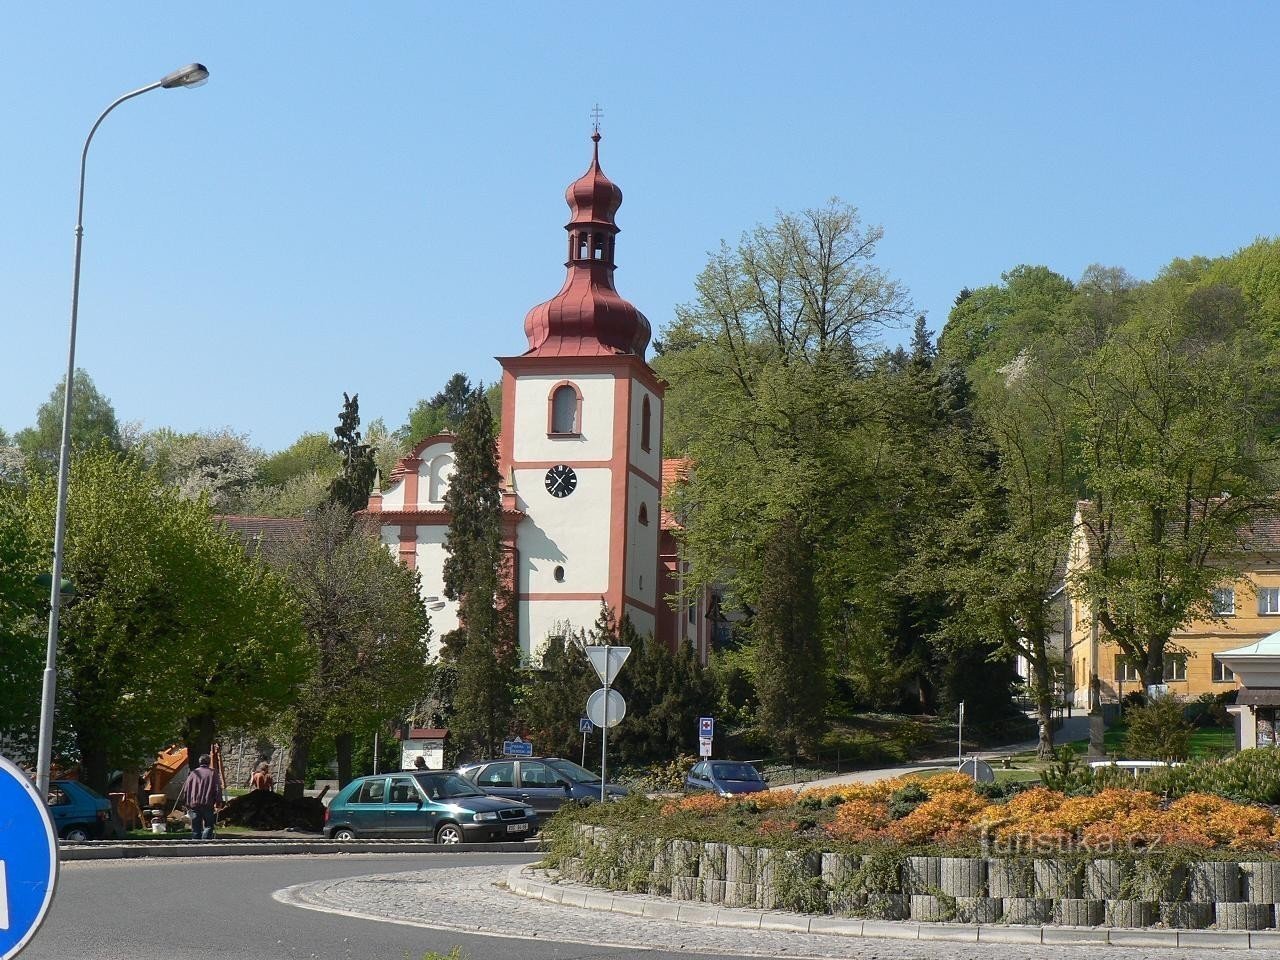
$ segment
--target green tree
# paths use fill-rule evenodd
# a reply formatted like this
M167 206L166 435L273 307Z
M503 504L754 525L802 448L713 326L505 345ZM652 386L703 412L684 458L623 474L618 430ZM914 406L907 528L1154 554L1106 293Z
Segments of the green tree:
M520 695L518 713L524 731L540 750L548 755L574 757L581 745L578 718L583 715L587 698L598 685L597 677L583 652L586 637L583 631L565 622L546 638L538 663L524 674Z
M32 735L36 731L39 705L37 695L43 663L42 622L47 612L47 591L37 586L37 578L46 564L46 553L23 517L19 491L0 483L0 740L30 751L36 747Z
M443 574L445 595L459 603L459 629L445 639L445 655L457 663L457 685L450 728L460 748L493 755L512 720L519 653L514 635L511 555L503 540L501 496L494 422L482 395L477 392L462 420L453 449L455 470L443 500L451 516Z
M261 465L258 476L259 482L266 486L281 486L296 478L317 474L327 480L337 475L342 465L341 456L332 447L328 436L320 431L303 434L288 447L268 457Z
M344 404L331 446L341 459L341 468L330 489L331 500L340 505L351 514L366 508L374 482L376 469L375 451L371 445L363 442L359 426L360 422L358 394L349 396L344 392Z
M1175 280L1165 280L1148 288L1132 318L1074 366L1076 375L1064 378L1071 391L1070 414L1079 427L1080 468L1089 500L1079 511L1092 562L1080 569L1075 585L1111 638L1138 669L1146 686L1163 682L1165 649L1172 633L1197 617L1212 618L1212 589L1237 575L1245 558L1243 539L1252 523L1275 512L1277 450L1266 429L1277 417L1267 356L1234 296L1199 296Z
M429 685L428 651L430 623L419 593L419 574L400 565L382 545L376 531L355 522L341 505L329 504L307 521L302 535L286 543L275 561L299 608L310 651L311 668L290 711L291 759L286 785L286 796L301 796L312 741L323 729L345 734L362 726L401 718ZM339 748L339 779L345 783L351 776L350 742L345 758Z
M812 546L805 539L801 524L796 517L784 517L775 528L775 533L765 551L764 561L774 573L761 588L758 607L752 625L755 656L755 685L760 704L759 719L779 749L794 761L802 745L812 744L825 728L826 679L824 655L816 611Z
M409 413L406 421L396 433L406 450L421 440L447 430L455 433L460 430L463 419L477 391L464 373L459 372L452 375L442 390L430 398L420 400Z
M165 482L176 487L188 499L207 495L215 512L235 510L254 483L263 458L262 453L249 444L247 436L228 429L184 434L162 428L143 434L133 446L146 461L156 469Z
M98 391L90 376L84 370L77 368L75 375L70 437L73 452L85 451L104 443L108 448L118 450L123 446L120 427L113 407L108 399ZM22 452L28 471L50 473L57 470L60 448L65 389L64 377L37 411L35 424L18 432L13 440Z
M206 500L186 500L133 457L101 449L81 453L71 464L64 572L77 592L65 603L61 618L57 709L60 738L80 764L82 780L99 791L106 789L108 771L138 764L180 733L193 714L209 714L211 725L219 718L259 717L283 706L292 684L296 619L277 589L213 522ZM37 477L23 494L19 506L31 540L48 543L52 533L56 495L54 477Z

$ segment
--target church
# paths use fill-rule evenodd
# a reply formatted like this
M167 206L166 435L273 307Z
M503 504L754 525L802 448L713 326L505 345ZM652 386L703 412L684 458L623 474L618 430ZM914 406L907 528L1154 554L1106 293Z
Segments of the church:
M662 458L663 382L645 360L652 330L646 316L615 290L617 223L623 193L600 168L599 129L595 130L590 168L565 191L568 206L566 278L558 294L528 311L524 320L525 350L497 358L502 370L502 411L497 462L503 482L504 537L514 559L516 618L521 655L535 661L546 638L567 623L583 629L595 622L603 602L638 630L674 648L690 644L704 664L712 634L723 626L714 594L704 588L675 607L669 599L680 590L685 571L675 544L676 519L661 507L664 488L679 481L687 464ZM432 619L433 654L438 654L440 637L458 626L457 605L444 596L443 569L450 518L443 501L453 468L452 434L423 438L397 465L384 486L374 490L365 514L380 527L383 543L407 566L420 570L422 594Z

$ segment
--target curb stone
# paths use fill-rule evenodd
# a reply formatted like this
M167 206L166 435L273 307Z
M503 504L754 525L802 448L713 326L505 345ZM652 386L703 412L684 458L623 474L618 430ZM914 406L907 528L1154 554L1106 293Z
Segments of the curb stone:
M580 891L543 879L527 866L516 866L508 872L507 887L510 892L535 900L539 899L592 909L716 927L796 932L844 938L877 938L988 943L1134 947L1176 947L1186 949L1275 949L1280 946L1280 932L1098 928L1074 928L1055 925L947 924L852 919L774 911L705 907L616 892L609 896L590 897L585 889Z
M68 862L127 859L271 856L301 854L319 855L369 853L401 854L416 853L537 853L540 849L539 841L523 841L463 844L439 844L423 841L340 841L319 839L295 841L256 840L198 841L190 840L153 842L117 843L99 841L82 844L59 844L59 862Z

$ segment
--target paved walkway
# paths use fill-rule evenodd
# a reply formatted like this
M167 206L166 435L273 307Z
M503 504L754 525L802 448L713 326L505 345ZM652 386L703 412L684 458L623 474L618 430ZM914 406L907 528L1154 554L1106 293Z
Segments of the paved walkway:
M949 756L918 761L912 764L865 770L793 784L780 785L770 788L777 790L793 789L797 787L822 787L856 783L867 783L929 769L957 766L957 757L953 754ZM1055 744L1059 744L1088 738L1090 720L1086 714L1063 719L1063 725L1054 733ZM991 760L1012 754L1035 750L1038 746L1038 740L1030 740L967 754L965 756Z
M589 909L522 897L505 889L510 867L488 866L339 878L289 887L274 894L276 901L320 912L459 932L601 947L616 946L743 957L848 958L855 960L938 960L1081 960L1098 950L1100 944L1084 945L946 942L838 936L765 929L741 929ZM1106 956L1133 960L1137 958L1177 958L1222 957L1221 949L1106 946ZM1236 956L1280 958L1280 951L1254 949ZM636 898L672 904L659 898ZM611 898L606 891L591 891Z

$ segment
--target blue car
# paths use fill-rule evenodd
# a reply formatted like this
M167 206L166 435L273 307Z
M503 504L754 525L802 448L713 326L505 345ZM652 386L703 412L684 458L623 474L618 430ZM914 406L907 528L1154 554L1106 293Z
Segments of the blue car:
M58 837L71 842L79 842L102 838L110 813L110 801L76 781L58 780L50 783L47 801Z
M704 760L695 765L686 778L685 789L689 792L713 792L722 797L765 791L767 787L766 781L756 769L749 763L729 761Z

